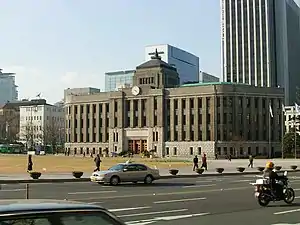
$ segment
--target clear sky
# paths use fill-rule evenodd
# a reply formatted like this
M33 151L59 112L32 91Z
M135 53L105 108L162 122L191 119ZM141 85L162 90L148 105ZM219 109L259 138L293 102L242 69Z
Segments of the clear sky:
M62 100L64 88L84 87L89 86L104 89L104 72L127 69L132 69L144 61L144 49L146 45L167 43L191 52L199 56L200 60L200 69L220 77L220 4L218 0L107 0L0 0L0 67L5 72L15 72L20 98L33 98L39 93L51 103Z

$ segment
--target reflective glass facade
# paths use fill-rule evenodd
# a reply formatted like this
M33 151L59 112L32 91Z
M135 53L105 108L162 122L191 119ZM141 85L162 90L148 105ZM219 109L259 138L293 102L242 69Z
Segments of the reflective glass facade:
M106 92L115 91L119 88L127 86L132 86L132 80L135 70L128 70L124 71L120 71L112 72L105 73L105 90Z

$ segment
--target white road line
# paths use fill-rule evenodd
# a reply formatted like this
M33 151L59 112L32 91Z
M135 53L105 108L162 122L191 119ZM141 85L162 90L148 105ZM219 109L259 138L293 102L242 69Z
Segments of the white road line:
M0 190L0 192L9 192L20 191L24 191L27 189L8 189L6 190Z
M240 183L246 182L250 182L254 180L236 180L234 181L229 182L232 183L239 183L242 182Z
M148 209L152 207L147 207L149 206L145 207L141 207L129 208L123 208L113 209L109 209L110 212L119 212L126 211L135 210Z
M198 185L184 186L181 188L191 188L204 187L209 187L216 186L216 184L208 184L206 185Z
M119 215L117 216L121 218L124 217L130 217L139 216L148 215L159 214L163 214L172 213L179 212L188 211L188 209L180 209L176 210L162 211L153 212L139 213L135 214Z
M300 196L296 196L295 199L299 199L300 197Z
M278 212L274 213L274 215L279 215L291 213L295 212L299 212L300 210L300 209L293 209L295 210L290 210Z
M102 204L104 202L90 202L87 204Z
M182 199L172 200L160 201L152 202L155 204L171 203L178 202L193 201L202 200L206 200L206 198L193 198L189 199Z
M67 194L70 195L74 195L89 194L95 194L110 193L114 193L118 191L95 191L93 192L71 192Z
M195 217L201 216L205 216L211 214L209 213L200 213L198 214L192 214L184 215L172 216L160 217L156 217L152 219L136 221L131 221L125 223L128 225L144 225L152 223L159 221L168 221L180 219Z
M196 181L196 183L210 183L215 181L209 180L202 180L200 181Z
M299 191L300 189L300 188L296 188L298 189L292 189L295 191Z

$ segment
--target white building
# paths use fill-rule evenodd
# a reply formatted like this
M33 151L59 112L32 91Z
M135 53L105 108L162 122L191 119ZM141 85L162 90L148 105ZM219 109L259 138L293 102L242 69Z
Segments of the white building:
M64 141L64 136L65 118L64 109L61 107L48 104L44 104L42 105L20 106L20 141L27 145L28 147L32 146L43 145L52 145L54 141L57 144L62 144Z
M300 121L296 120L296 122L294 125L294 121L293 119L295 115L296 117L300 116L300 112L298 112L295 110L295 106L286 106L285 109L285 129L286 133L290 132L293 127L296 126L297 130L299 130L300 126ZM300 130L298 133L300 134Z
M178 73L180 77L180 83L182 84L186 82L193 81L199 81L199 57L196 56L186 51L170 45L166 44L162 44L160 45L156 45L146 46L145 49L145 61L147 61L151 60L151 56L153 56L157 48L158 53L162 60L175 67L176 67Z
M14 73L4 73L3 74L2 69L0 69L0 105L5 104L8 102L16 101L18 98L17 86L16 86L15 82L15 78Z

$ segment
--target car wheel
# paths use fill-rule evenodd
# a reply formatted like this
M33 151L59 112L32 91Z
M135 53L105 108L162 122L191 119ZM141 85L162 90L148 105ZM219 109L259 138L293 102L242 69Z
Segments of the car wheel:
M153 177L151 175L147 175L144 180L144 183L147 184L151 184L153 181Z
M119 177L115 176L113 176L112 178L111 176L110 183L110 184L114 186L118 185L120 181Z

